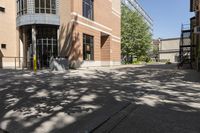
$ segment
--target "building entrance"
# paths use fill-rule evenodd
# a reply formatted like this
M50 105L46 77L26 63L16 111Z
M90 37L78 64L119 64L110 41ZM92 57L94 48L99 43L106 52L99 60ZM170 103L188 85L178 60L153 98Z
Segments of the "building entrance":
M48 38L46 39L37 39L36 51L37 55L38 68L50 67L49 66L49 62L51 57L53 57L57 56L57 40L52 38L53 39L48 39Z
M58 55L58 51L57 38L57 28L52 26L39 26L35 29L37 30L36 41L36 51L37 61L37 65L39 69L44 68L48 68L51 57L54 57Z

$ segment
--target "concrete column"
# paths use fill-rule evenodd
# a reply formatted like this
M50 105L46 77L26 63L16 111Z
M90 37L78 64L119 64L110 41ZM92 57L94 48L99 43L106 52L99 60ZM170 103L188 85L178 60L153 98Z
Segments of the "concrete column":
M21 53L21 49L20 51L21 47L20 44L21 46L20 39L20 32L21 34L20 29L18 26L17 31L17 43L16 41L17 45L17 50L16 48L17 53L17 57L20 57ZM16 64L21 67L22 67L23 62L21 62L23 61L19 59L18 63Z
M197 61L197 70L200 71L200 46L196 47L198 48ZM199 43L199 45L200 45L200 44Z
M199 40L200 36L199 34L196 34L196 43L195 41L196 45L196 48L195 46L196 52L195 50L196 54L196 67L197 71L200 71L200 38Z
M35 66L35 60L34 59L36 59L36 55L38 54L36 53L36 28L35 25L32 26L32 47L33 47L32 53L33 52L33 67L34 67L34 70L37 69L37 66ZM35 66L35 67L34 66Z
M59 37L60 35L60 31L61 30L57 29L57 48L58 56L60 56L60 47L61 49Z
M21 53L20 54L20 58L22 56L23 57L22 61L23 63L22 64L23 66L21 67L27 67L26 64L27 64L26 61L27 61L26 56L26 38L25 27L23 27L22 30L22 44L19 44L23 46L20 48Z
M32 41L33 51L33 55L36 55L36 28L33 24L32 29Z

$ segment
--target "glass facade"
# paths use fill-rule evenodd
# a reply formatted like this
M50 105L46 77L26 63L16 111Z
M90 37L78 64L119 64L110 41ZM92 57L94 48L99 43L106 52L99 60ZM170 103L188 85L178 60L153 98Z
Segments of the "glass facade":
M27 14L27 0L17 0L17 14L18 16L22 15Z
M37 28L37 37L36 35L37 40L36 47L38 63L38 68L49 67L49 62L51 57L56 57L58 52L57 39L57 27L39 26Z
M43 13L52 14L56 14L56 0L35 0L35 13Z
M39 13L52 14L56 14L56 0L33 0L35 4L33 8L34 10L34 11L30 13ZM20 16L28 13L28 9L27 0L17 0L17 15ZM28 7L31 8L33 7Z
M150 32L153 33L153 21L151 17L149 15L142 7L137 0L122 0L122 2L121 0L122 4L129 8L130 10L138 12L143 18L145 22L146 22L150 29Z

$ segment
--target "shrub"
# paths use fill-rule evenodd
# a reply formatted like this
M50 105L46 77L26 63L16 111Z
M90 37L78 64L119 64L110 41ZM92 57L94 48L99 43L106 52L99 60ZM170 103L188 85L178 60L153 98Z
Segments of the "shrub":
M166 63L167 64L172 64L169 59Z

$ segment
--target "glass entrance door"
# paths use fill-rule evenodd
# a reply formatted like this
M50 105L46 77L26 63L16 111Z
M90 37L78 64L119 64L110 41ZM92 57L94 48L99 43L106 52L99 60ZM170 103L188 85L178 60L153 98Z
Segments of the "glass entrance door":
M49 62L51 57L53 57L57 56L57 40L52 38L53 39L48 39L48 38L46 39L37 39L37 47L36 45L37 53L37 58L38 68L48 68L49 66Z
M40 25L36 27L37 31L37 43L36 45L37 59L38 68L48 68L49 66L49 62L51 57L53 56L57 56L58 49L57 46L57 27L55 26L44 25Z

